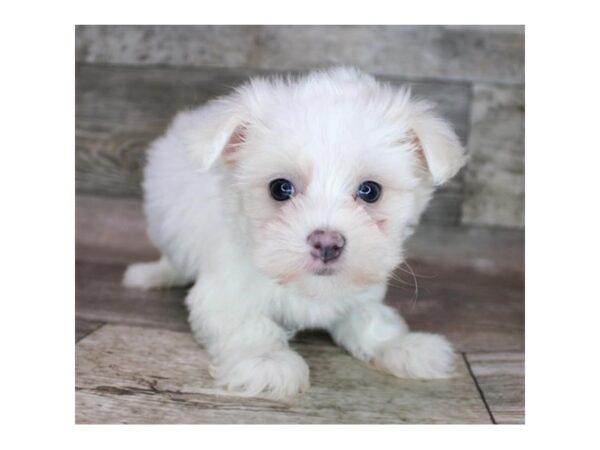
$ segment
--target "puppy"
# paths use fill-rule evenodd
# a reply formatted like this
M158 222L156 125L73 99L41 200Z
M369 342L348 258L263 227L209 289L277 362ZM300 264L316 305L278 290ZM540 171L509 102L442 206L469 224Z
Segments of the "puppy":
M211 373L220 386L250 395L264 393L279 399L309 388L309 368L303 359L289 347L288 340L300 329L317 328L328 330L337 344L359 359L399 377L442 378L453 372L454 352L446 339L438 335L411 332L398 312L383 303L387 281L395 267L403 261L403 243L417 223L436 186L453 177L465 162L465 153L450 125L434 113L429 103L412 99L407 89L397 89L353 68L335 68L292 79L253 79L230 94L198 108L178 114L167 133L150 146L144 180L145 206L149 236L162 253L160 261L130 265L122 282L128 287L151 289L194 283L186 299L192 331L211 356Z

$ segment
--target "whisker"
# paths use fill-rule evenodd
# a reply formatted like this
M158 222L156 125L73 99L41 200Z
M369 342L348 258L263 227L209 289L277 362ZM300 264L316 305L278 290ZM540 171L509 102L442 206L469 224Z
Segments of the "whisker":
M408 270L403 270L400 264L399 269L406 273L410 274L412 276L414 283L414 292L413 296L411 300L411 307L410 311L412 312L417 304L419 290L417 277L414 271L408 262L404 261L405 262L401 263L407 266Z
M389 278L390 281L396 281L402 284L403 285L412 287L416 286L412 283L408 282L402 278L398 275L394 273L392 273Z
M413 271L415 270L410 269L410 271L408 271L402 268L402 265L400 265L396 268L398 269L413 276L415 276L421 278L425 278L430 279L435 278L438 276L434 274L432 275L428 275L418 274ZM406 264L408 267L408 263L406 261L401 264Z

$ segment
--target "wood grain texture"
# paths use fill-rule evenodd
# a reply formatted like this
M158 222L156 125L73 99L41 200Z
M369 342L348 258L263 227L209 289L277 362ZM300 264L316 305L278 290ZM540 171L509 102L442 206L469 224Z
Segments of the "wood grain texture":
M89 320L84 319L80 317L76 317L75 324L75 337L76 343L82 339L102 326L104 322Z
M523 230L498 228L481 226L465 226L449 228L425 224L420 224L415 233L407 242L406 254L414 258L432 265L439 265L457 268L469 268L485 274L512 277L517 281L520 277L522 283L525 270L525 260L524 256L525 238Z
M374 370L327 342L297 342L292 345L307 361L311 370L311 388L304 394L285 401L275 401L265 398L246 398L233 395L216 388L209 374L206 354L189 333L125 326L107 325L76 344L76 423L490 423L490 418L464 363L460 357L457 374L453 379L432 381L402 380Z
M466 355L468 361L496 422L500 424L521 424L525 422L525 358L524 353L518 352L508 353L470 353Z
M187 313L183 301L186 290L181 288L147 292L135 289L126 289L121 286L121 281L126 265L122 264L90 263L78 261L76 265L76 317L87 321L115 323L122 323L176 330L188 330Z
M424 278L419 281L420 288L417 300L413 299L414 290L410 285L402 286L393 281L385 301L399 310L412 329L445 334L459 351L522 351L524 347L524 313L522 288L506 288L502 280L481 276L473 272L460 272L428 266L427 273L438 273L437 278ZM76 316L90 321L141 325L182 331L188 329L187 314L183 302L186 292L184 288L146 292L124 288L119 284L126 265L119 263L91 263L80 261L76 263ZM416 271L426 270L415 263ZM407 283L412 281L405 277Z
M418 275L418 294L415 301L412 276L397 269L396 276L403 278L403 282L391 281L386 298L387 303L397 308L412 329L443 334L449 338L458 351L524 351L524 296L522 280L511 276L488 276L472 270L458 270L442 265L426 265L413 260L410 265Z
M465 175L465 195L463 207L463 222L473 224L524 228L525 222L525 93L524 86L484 85L474 84L473 89L473 98L471 108L471 118L472 124L468 143L470 159Z
M136 65L155 65L276 69L294 70L333 64L357 65L377 73L407 77L473 80L507 83L522 83L524 79L524 26L424 26L406 25L262 26L140 26L76 26L76 61Z
M161 255L153 246L147 236L142 203L139 199L117 198L77 195L76 200L76 260L81 261L92 262L129 263L134 261L155 260Z
M161 134L178 111L200 105L210 99L228 92L254 74L265 75L276 73L271 71L160 67L105 66L79 64L76 68L76 182L77 192L118 196L139 197L145 153L149 143ZM462 141L466 142L468 131L469 105L471 93L468 83L455 82L443 83L432 81L419 81L386 77L385 80L397 85L410 84L414 94L438 104L440 113L451 121ZM425 222L445 224L458 224L461 216L464 177L462 172L438 192L423 218Z
M423 26L342 26L266 26L260 38L258 60L261 67L275 67L287 69L345 63L354 64L383 74L452 80L500 80L511 83L524 80L524 28L496 30L483 27Z

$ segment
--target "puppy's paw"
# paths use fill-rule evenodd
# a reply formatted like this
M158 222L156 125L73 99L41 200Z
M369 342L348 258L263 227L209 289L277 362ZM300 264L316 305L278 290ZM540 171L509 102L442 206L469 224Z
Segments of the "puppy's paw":
M391 373L399 378L413 378L430 379L447 378L453 375L455 367L455 355L451 344L443 336L425 333L409 333L397 339L388 342L381 348L373 359L373 363L378 367Z
M169 270L162 261L155 261L157 262L143 263L136 263L128 266L123 276L122 283L123 286L129 288L135 288L145 290L158 289L170 286L171 274Z
M218 365L213 367L211 371L216 380L218 385L245 395L252 396L263 393L272 398L278 399L285 398L306 390L309 386L309 368L305 361L297 354L290 350L276 350L261 355L238 359L234 362L222 359Z

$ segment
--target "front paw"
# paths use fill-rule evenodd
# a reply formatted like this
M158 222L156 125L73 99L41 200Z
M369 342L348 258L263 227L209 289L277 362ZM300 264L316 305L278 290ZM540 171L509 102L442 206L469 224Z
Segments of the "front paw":
M378 367L391 373L399 378L414 378L429 379L448 378L453 374L455 366L455 355L451 344L443 336L425 333L408 333L399 338L388 342L381 347L373 359L373 363Z
M288 349L284 349L253 356L245 356L238 354L217 358L216 364L211 369L211 373L216 380L218 385L245 395L252 396L262 393L266 393L269 397L278 399L288 397L308 389L309 385L309 368L305 361L296 353Z

